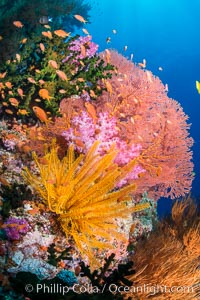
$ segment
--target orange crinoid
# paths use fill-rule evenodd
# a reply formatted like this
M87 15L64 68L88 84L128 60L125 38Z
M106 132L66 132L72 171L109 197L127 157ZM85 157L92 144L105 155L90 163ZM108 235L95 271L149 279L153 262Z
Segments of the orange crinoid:
M97 150L99 143L98 141L94 143L86 155L82 154L77 158L75 158L73 144L69 148L67 154L61 161L57 154L57 147L55 141L53 141L50 152L47 152L45 156L45 164L40 164L35 153L34 158L39 170L39 176L34 175L27 168L24 175L30 185L34 187L48 206L50 210L58 215L61 226L67 237L73 237L77 247L82 254L86 254L89 259L93 258L93 254L92 249L96 248L104 250L111 246L111 241L114 237L119 241L125 240L124 234L119 233L115 219L118 217L127 217L130 213L147 208L148 204L127 205L132 200L130 193L136 189L136 185L132 184L120 189L115 189L116 183L124 177L133 167L136 161L134 160L124 167L120 167L113 162L118 152L113 149L102 157L97 154Z

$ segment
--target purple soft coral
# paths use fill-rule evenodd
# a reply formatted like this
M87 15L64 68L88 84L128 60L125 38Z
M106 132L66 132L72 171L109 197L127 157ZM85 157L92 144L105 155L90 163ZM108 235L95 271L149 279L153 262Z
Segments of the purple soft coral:
M5 231L8 238L8 239L13 240L19 240L21 236L19 235L27 233L29 229L29 225L27 221L24 219L20 219L13 217L9 217L4 224L3 227Z
M111 146L115 143L116 148L118 151L115 161L119 166L123 166L139 155L141 151L141 145L137 144L138 145L133 144L129 145L123 140L119 136L119 131L117 126L116 117L110 117L107 112L99 114L97 119L95 123L93 120L85 110L79 115L74 117L71 122L71 126L68 130L63 132L62 136L64 136L67 141L74 144L76 150L79 152L87 153L87 152L94 142L99 139L100 143L98 150L99 155L103 155L110 150ZM125 184L130 180L136 179L138 178L138 174L145 171L142 167L136 165L130 174L122 181L117 186L121 186Z
M66 57L66 58L62 60L63 63L67 62L70 57L76 52L80 52L80 54L75 57L77 58L73 60L73 63L77 61L86 57L90 58L94 56L96 53L98 49L98 45L91 41L92 37L88 35L89 36L82 37L82 36L75 40L70 44L69 49L71 52L71 54ZM86 53L83 53L84 52Z

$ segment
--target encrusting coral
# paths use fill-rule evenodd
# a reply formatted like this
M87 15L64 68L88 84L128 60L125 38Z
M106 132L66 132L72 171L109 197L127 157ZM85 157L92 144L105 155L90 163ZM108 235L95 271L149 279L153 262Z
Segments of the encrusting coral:
M91 262L94 256L92 249L96 248L104 250L111 247L111 240L115 239L122 242L126 240L123 234L117 231L116 217L125 217L131 213L147 208L150 204L144 204L130 205L127 203L131 201L130 193L137 188L134 183L120 189L115 188L117 183L132 169L137 161L133 160L125 166L121 168L113 162L117 154L113 147L109 152L102 157L96 152L100 144L97 140L91 147L86 155L82 154L75 159L74 148L72 144L69 148L67 154L61 161L57 154L57 147L55 141L53 141L51 151L46 153L44 160L44 164L40 164L36 155L33 156L39 170L40 177L31 173L27 168L24 175L31 186L33 186L47 204L50 210L59 216L59 220L63 230L68 238L72 236L76 245L82 254L86 254Z

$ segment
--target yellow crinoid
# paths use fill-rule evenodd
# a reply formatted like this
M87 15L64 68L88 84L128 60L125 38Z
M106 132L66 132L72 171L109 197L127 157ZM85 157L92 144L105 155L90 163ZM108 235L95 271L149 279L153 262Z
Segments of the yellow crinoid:
M130 193L136 189L136 185L132 184L120 189L116 189L116 183L123 178L134 166L137 161L132 161L124 167L120 167L113 162L117 154L113 147L109 152L102 157L97 152L99 141L94 143L86 155L82 154L75 158L74 147L70 145L66 156L60 161L57 152L57 147L54 140L50 151L45 154L45 164L40 164L37 156L34 153L34 159L39 170L39 176L33 174L27 168L23 174L29 183L40 195L51 211L57 214L61 225L67 237L73 237L77 247L82 254L86 254L89 259L93 259L93 248L105 250L112 246L110 241L114 238L122 241L126 237L117 230L117 225L114 218L121 217L127 217L130 213L147 208L149 204L127 205L128 201L131 201Z

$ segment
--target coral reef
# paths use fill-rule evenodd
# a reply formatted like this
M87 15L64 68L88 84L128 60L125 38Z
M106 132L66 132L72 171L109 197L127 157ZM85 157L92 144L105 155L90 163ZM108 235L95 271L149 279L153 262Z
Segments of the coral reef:
M31 2L15 0L4 17L3 13L9 3L4 0L0 7L0 18L7 21L0 26L4 31L0 37L0 47L5 50L11 41L15 43L10 52L0 54L4 59L0 65L0 167L0 293L5 299L39 299L64 299L58 295L23 291L25 284L64 285L68 290L70 299L77 299L79 290L73 292L71 287L78 285L81 290L92 284L92 292L85 291L80 299L101 299L102 295L107 299L121 299L126 296L132 299L146 299L152 298L165 299L166 295L160 289L142 294L138 291L130 292L137 285L189 286L194 289L187 299L199 295L199 216L191 199L175 202L170 219L158 224L156 212L157 200L164 196L173 199L187 194L190 190L194 175L191 148L193 141L189 134L188 118L178 102L168 97L165 85L141 64L135 64L113 50L107 49L98 55L98 48L85 28L85 36L71 36L73 26L81 27L88 19L88 5L81 0L67 1L35 1ZM170 299L184 299L186 294L182 293L168 295ZM4 35L10 33L10 41Z
M135 163L133 159L130 163L121 169L113 161L117 152L111 149L108 154L106 154L102 157L98 155L98 151L99 141L95 142L88 151L87 155L81 155L75 159L73 145L70 146L66 157L60 161L57 154L55 140L50 152L45 155L46 164L40 164L36 155L34 158L38 167L40 178L32 173L27 168L24 175L27 180L36 190L45 201L51 211L59 215L59 221L67 237L72 236L75 243L81 253L89 258L91 266L94 257L94 253L92 253L92 249L108 249L113 240L125 242L123 235L118 232L115 218L120 217L125 217L128 213L147 208L149 204L144 204L133 206L127 205L127 201L131 201L130 192L136 188L135 183L124 188L115 190L116 185L131 169Z

